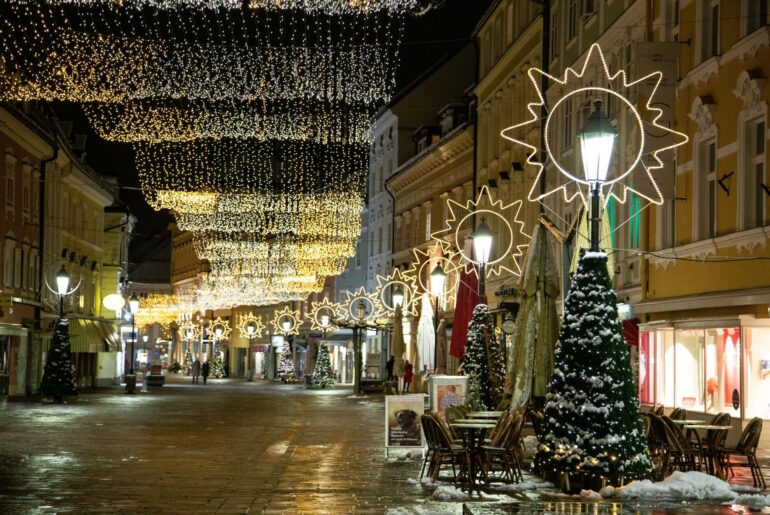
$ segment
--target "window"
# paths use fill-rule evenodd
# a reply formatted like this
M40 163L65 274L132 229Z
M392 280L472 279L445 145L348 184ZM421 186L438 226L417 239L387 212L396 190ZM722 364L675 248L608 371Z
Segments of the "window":
M6 160L5 179L5 195L6 205L12 207L15 203L15 160L10 158Z
M768 15L770 11L769 4L770 4L770 0L747 0L748 7L747 20L747 34L751 33L768 24Z
M713 238L717 232L717 195L716 148L716 142L712 140L701 145L699 160L700 175L698 199L701 207L695 214L698 219L698 239Z
M573 109L572 98L567 98L563 103L565 112L564 116L563 135L563 149L568 149L572 147L573 143Z
M672 15L673 21L671 35L673 41L678 43L679 39L680 11L680 0L674 0L672 8L673 10Z
M567 42L571 41L577 34L577 0L569 0L568 17L568 33Z
M719 3L715 0L704 2L702 10L701 32L702 36L701 47L701 61L705 61L719 54L719 29L720 25L719 12Z
M22 179L22 209L25 214L29 214L31 207L32 202L31 193L31 172L29 166L25 165L23 168Z
M770 420L770 327L744 327L745 354L744 367L746 378L745 385L746 389L745 414L746 418L759 417Z
M595 4L594 0L584 0L583 3L583 14L586 16L590 15L595 13Z
M14 266L14 258L15 240L6 237L4 248L3 263L4 279L3 283L5 288L13 288Z
M514 8L513 3L509 3L507 7L506 20L506 45L510 45L512 43L514 35Z
M431 237L431 219L432 213L427 211L425 219L425 241L430 241Z
M559 54L559 29L558 16L559 14L558 10L553 10L550 15L550 59L554 59L558 58Z
M383 243L382 245L382 238L383 234L382 227L378 227L377 238L377 249L376 253L378 254L382 252Z
M766 176L765 156L766 136L765 122L764 120L754 122L752 128L751 172L754 182L754 222L753 226L762 226L766 224L768 220L767 211L767 200L770 196L766 188L769 188Z
M629 248L635 249L640 247L641 223L641 198L635 193L631 192L629 196L628 206L629 210L628 235L629 235Z
M21 288L22 270L22 248L14 248L13 281L13 288Z

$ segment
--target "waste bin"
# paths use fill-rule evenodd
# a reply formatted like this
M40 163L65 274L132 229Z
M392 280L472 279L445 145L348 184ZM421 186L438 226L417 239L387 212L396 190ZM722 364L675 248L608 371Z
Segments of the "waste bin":
M302 377L304 377L304 387L305 389L309 389L311 386L312 385L311 380L311 375L306 374Z
M130 374L129 374L125 376L126 381L126 393L132 394L135 393L136 385L136 375Z

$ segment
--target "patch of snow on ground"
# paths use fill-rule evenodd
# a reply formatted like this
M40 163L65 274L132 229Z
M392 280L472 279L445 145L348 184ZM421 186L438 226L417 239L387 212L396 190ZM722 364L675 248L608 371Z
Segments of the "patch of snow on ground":
M584 489L580 491L580 497L584 498L588 500L601 500L602 496L597 492L592 490L586 490Z
M410 507L406 507L390 508L384 513L387 515L428 515L434 512L428 510L423 507L419 506L414 506Z
M407 478L406 483L410 485L415 485L419 484L418 480L417 480L413 478Z
M693 471L685 472L676 471L661 482L654 483L649 480L634 481L626 486L615 490L615 496L619 498L632 499L645 499L649 500L666 499L711 500L733 501L739 495L731 489L731 485L725 481L701 472Z
M549 482L535 481L523 481L525 482L497 485L492 485L490 489L497 492L514 493L530 490L536 490L546 488L554 488L553 484Z
M765 507L770 506L770 495L766 496L759 494L752 494L750 495L740 495L735 498L732 504L742 505L747 507L753 510L761 510Z
M467 493L458 488L451 485L441 485L436 488L432 494L431 498L435 500L446 501L461 500L465 500L469 498Z
M535 455L537 448L538 443L537 436L529 435L525 437L522 440L524 448L524 454L526 458L531 458Z
M759 493L761 490L758 488L753 486L745 485L734 484L730 484L730 489L735 492L755 493Z

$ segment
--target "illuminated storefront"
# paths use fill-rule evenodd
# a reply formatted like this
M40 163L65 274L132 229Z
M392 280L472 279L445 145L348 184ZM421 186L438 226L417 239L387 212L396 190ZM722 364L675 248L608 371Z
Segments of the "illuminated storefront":
M694 412L712 413L726 412L743 419L755 417L770 419L770 319L758 319L748 316L741 316L737 318L648 323L640 325L639 346L639 391L642 404L684 408Z

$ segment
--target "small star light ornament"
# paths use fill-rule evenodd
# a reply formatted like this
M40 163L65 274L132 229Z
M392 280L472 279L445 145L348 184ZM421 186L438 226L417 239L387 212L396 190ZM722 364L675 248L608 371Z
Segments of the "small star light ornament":
M481 265L474 257L464 240L474 232L474 218L477 225L484 223L490 227L494 236L492 248L485 266L487 277L494 277L502 274L520 276L522 271L520 260L529 246L531 236L524 232L524 222L519 218L523 202L519 200L506 204L501 200L494 198L487 186L482 186L476 199L461 204L451 199L447 200L449 211L445 229L432 233L432 238L450 243L451 248L461 259L469 273L477 273L475 265Z
M226 340L230 335L232 330L230 326L228 321L224 320L220 317L218 317L211 322L209 329L210 336L217 341Z
M179 332L182 340L184 341L191 342L199 340L200 334L200 328L197 324L190 320L181 324L179 328Z
M374 293L384 315L390 317L394 316L396 308L396 304L393 292L398 288L403 297L401 302L402 312L404 316L417 316L418 312L417 310L418 298L416 294L417 288L417 282L414 276L409 276L398 268L394 268L392 272L386 276L379 275L376 277L377 283Z
M249 339L260 337L265 328L265 326L262 321L262 317L254 314L252 311L247 314L239 315L237 327L241 336L241 337Z
M448 278L462 267L462 259L459 253L453 251L451 246L448 242L441 240L434 240L433 244L426 248L412 248L413 260L408 268L404 273L405 277L414 278L422 291L431 292L431 274L439 265ZM442 297L443 302L453 297L460 283L459 281L445 281Z
M652 173L664 166L658 154L685 144L688 140L687 136L659 123L664 111L656 106L654 97L664 75L658 71L631 82L622 69L612 75L599 44L592 44L581 69L566 68L562 78L555 77L537 68L529 68L528 74L537 93L538 101L529 103L527 108L531 115L530 119L502 130L501 136L527 149L527 163L538 168L538 174L528 195L530 201L536 202L558 191L568 203L579 197L587 208L591 189L596 186L606 203L611 197L624 204L631 193L658 205L663 203L663 195ZM563 137L570 137L579 132L589 115L597 108L607 112L609 119L619 119L625 114L630 123L615 146L624 148L625 159L612 158L606 177L595 180L593 170L584 170L581 145L576 141L564 141ZM547 162L540 162L538 148L525 140L526 134L541 123L541 109L544 105L547 110L543 146L547 155ZM552 85L547 93L540 90L541 78L545 76ZM576 119L576 131L563 127L564 121ZM561 151L574 145L575 151L569 158L563 157ZM541 182L545 182L546 188L541 192Z
M323 331L329 332L337 330L337 321L341 318L340 311L340 304L331 302L328 297L324 297L321 302L313 302L311 311L305 315L311 323L311 331Z
M284 308L280 310L275 310L273 319L271 322L274 328L274 332L279 335L286 336L299 335L300 318L301 318L299 311L292 311L288 306L284 306Z
M352 323L356 323L373 324L381 316L382 308L375 293L368 292L361 286L356 292L345 291L345 298L340 307L340 319Z

